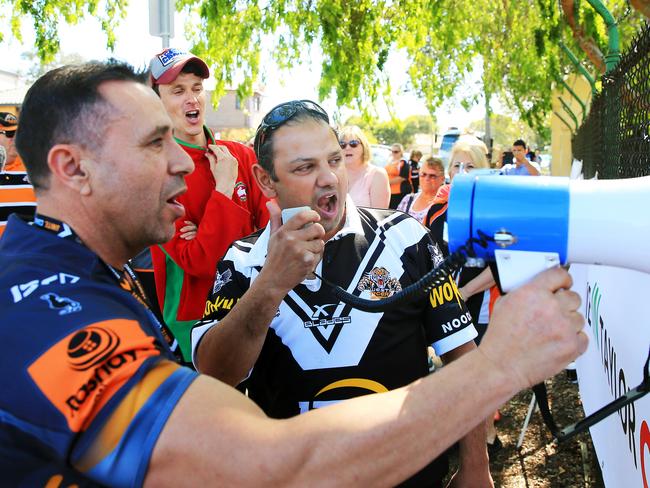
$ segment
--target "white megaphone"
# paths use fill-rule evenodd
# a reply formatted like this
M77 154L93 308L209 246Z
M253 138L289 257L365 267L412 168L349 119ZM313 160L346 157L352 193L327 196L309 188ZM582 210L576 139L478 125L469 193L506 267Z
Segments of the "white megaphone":
M650 208L650 177L610 180L572 180L562 177L542 177L506 176L474 173L469 175L457 175L452 183L447 216L450 253L466 245L472 238L488 246L472 245L473 251L479 259L497 262L502 291L508 291L524 283L540 271L558 264L579 263L615 266L650 273L650 255L647 250L650 239L650 218L647 213Z

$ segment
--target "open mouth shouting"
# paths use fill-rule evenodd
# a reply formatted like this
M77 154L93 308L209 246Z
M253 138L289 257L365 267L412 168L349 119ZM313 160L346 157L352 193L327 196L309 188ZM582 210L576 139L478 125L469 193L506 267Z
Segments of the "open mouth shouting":
M337 194L334 192L328 192L318 198L316 211L319 213L322 219L329 220L333 219L337 216L339 207L339 202Z
M185 117L188 122L193 125L201 123L200 122L200 111L198 110L191 110L185 112Z

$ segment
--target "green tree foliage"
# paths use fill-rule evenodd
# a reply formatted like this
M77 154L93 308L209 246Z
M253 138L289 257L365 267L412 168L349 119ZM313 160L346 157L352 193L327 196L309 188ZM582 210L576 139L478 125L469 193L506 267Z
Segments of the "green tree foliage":
M381 122L361 117L351 117L345 123L345 125L358 125L364 132L371 143L389 144L400 143L408 147L414 143L416 134L431 134L434 130L435 126L430 117L419 115L410 116L402 120L398 119L392 119L388 121Z
M21 55L22 58L30 61L31 66L29 70L23 74L28 84L32 83L46 72L58 67L69 64L80 64L87 60L77 53L66 54L60 51L54 55L54 59L50 62L43 62L38 55L38 54L32 51L28 51Z
M508 150L514 141L518 139L522 139L528 143L533 148L546 146L550 141L550 134L540 134L527 125L523 120L516 120L507 115L495 114L492 118L492 134L494 146L499 147L503 150ZM485 120L477 120L469 124L469 128L477 132L484 132L485 128Z
M21 30L23 21L30 22L34 27L36 38L35 48L40 59L45 63L52 63L60 48L58 30L58 25L61 21L71 25L76 24L87 15L98 19L107 37L107 47L112 48L115 43L114 30L120 20L125 17L128 0L0 0L0 6L3 12L9 12L12 31L12 35L19 40L22 40ZM4 39L3 33L0 32L0 42ZM104 7L102 12L99 5Z
M176 6L191 15L185 31L194 41L194 52L209 62L216 79L215 99L237 82L240 98L250 95L260 74L261 53L270 54L282 67L293 66L313 50L320 48L322 55L322 75L318 94L322 100L334 93L339 106L356 106L366 115L373 102L384 95L389 101L393 88L387 62L389 54L407 59L411 87L424 99L428 111L433 114L443 101L455 94L478 60L482 66L482 80L476 90L462 94L463 106L473 105L481 95L488 100L498 96L530 126L539 128L546 122L555 75L575 70L557 46L562 39L578 54L583 44L574 36L577 28L603 53L607 52L606 25L585 0L303 0L176 0ZM20 37L20 24L28 18L36 28L38 56L49 62L59 47L57 25L62 21L73 24L86 15L98 17L107 35L107 45L114 44L113 28L124 14L128 0L0 0L0 5L10 8L14 36ZM630 7L628 0L606 0L607 4L619 24L624 48L641 24L642 14Z

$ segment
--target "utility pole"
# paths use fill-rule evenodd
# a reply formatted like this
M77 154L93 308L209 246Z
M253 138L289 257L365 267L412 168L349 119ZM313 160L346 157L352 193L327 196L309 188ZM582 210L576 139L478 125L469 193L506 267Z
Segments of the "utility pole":
M163 49L169 47L170 38L174 37L174 5L171 0L149 0L149 31L152 36L162 37L162 45Z

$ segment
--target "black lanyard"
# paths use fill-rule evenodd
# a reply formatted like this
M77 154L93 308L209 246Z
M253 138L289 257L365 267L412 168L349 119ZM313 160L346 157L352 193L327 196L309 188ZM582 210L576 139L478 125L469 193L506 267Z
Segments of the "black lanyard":
M143 286L132 268L126 263L121 271L106 263L98 257L99 260L109 272L119 287L130 294L146 309L154 323L157 325L164 339L177 360L182 361L181 355L178 343L167 326L159 321L152 311L150 303L147 297ZM55 234L61 238L74 241L82 245L85 245L72 229L64 222L37 213L34 218L33 225Z

